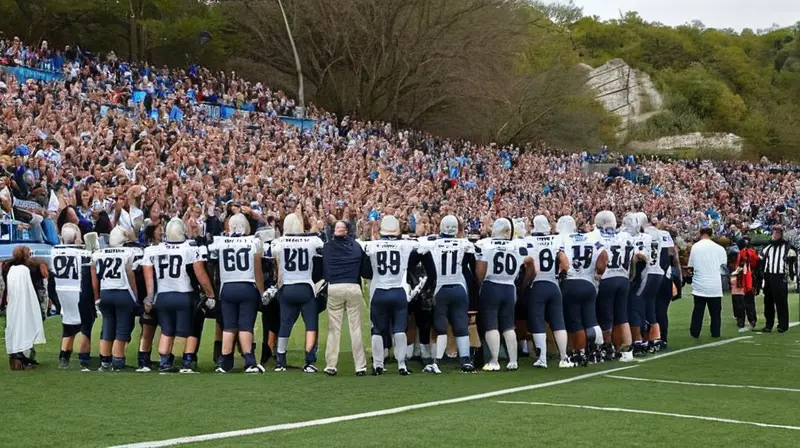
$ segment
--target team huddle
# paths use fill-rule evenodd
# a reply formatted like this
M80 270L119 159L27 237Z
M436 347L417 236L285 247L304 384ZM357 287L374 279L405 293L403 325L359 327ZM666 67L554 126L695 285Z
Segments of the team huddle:
M518 370L520 350L535 358L534 367L548 368L548 335L558 354L558 367L567 368L618 359L623 362L666 348L668 329L667 309L682 284L677 251L662 222L650 223L644 213L626 214L619 229L613 212L603 211L596 215L592 232L578 233L573 217L561 216L554 231L546 216L535 216L529 236L521 219L499 218L493 223L491 236L477 241L463 238L463 223L451 214L440 220L438 236L402 237L398 219L384 215L373 241L359 242L363 252L359 275L368 282L373 375L383 375L391 347L400 376L412 374L407 363L414 355L413 333L418 341L424 372L439 374L451 333L462 372L499 371L502 345L507 359L506 370ZM158 327L158 372L165 373L198 373L198 351L206 318L216 320L214 360L218 374L233 371L235 350L243 357L244 373L264 373L266 361L275 356L275 371L286 371L288 342L295 323L302 316L306 332L303 372L316 373L319 313L325 308L327 288L323 272L324 234L305 233L302 218L297 213L286 216L280 238L271 227L252 233L249 219L240 213L227 219L225 235L197 241L187 239L185 223L176 217L163 228L147 227L145 249L130 242L124 230L115 227L101 249L96 235L88 234L84 245L77 225L65 224L61 231L62 244L52 251L54 276L62 313L61 368L69 368L76 337L80 335L77 352L82 370L90 370L91 335L98 310L103 316L99 346L100 372L125 370L125 355L138 315L141 328L137 372L150 372L154 367L150 360ZM260 358L256 359L254 331L260 310L263 330ZM176 363L173 353L175 338L186 338L182 360ZM356 370L358 376L367 375L366 368Z

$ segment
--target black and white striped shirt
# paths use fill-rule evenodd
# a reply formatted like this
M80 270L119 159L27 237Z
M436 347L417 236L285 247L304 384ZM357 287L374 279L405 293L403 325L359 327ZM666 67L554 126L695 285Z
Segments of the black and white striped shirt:
M777 274L782 275L787 273L788 265L788 257L791 246L785 241L772 241L763 249L761 255L763 260L764 272L766 274Z

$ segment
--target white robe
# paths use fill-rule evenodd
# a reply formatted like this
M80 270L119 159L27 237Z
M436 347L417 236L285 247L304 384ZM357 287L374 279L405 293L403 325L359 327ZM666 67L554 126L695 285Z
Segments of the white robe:
M11 354L28 351L35 345L46 343L39 301L31 280L29 267L22 265L10 267L6 284L8 299L6 322L5 338L7 353Z

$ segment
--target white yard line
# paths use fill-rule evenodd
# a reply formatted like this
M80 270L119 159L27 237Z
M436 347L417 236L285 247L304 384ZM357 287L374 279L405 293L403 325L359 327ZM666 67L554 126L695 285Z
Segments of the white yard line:
M641 363L660 359L695 350L725 345L731 343L745 340L753 338L753 336L743 336L719 341L675 350L671 350L667 352L643 358L638 358L637 361Z
M800 393L800 389L777 387L746 385L718 384L712 383L685 382L681 381L654 379L645 378L613 375L607 375L606 378L610 378L622 380L647 382L651 382L667 384L684 385L704 387L714 387L740 389L750 389L776 391Z
M672 413L609 407L555 403L504 401L497 401L501 404L543 406L582 409L593 410L607 412L616 412L641 414L699 420L716 422L733 424L748 425L766 428L771 428L793 430L800 431L800 426L794 426L745 421L722 418Z
M421 409L478 400L566 384L629 369L636 367L635 365L590 373L560 380L472 395L456 398L416 404L381 410L293 423L278 424L254 428L193 436L115 446L110 448L147 448L164 447L236 437L324 425L375 417L390 415Z

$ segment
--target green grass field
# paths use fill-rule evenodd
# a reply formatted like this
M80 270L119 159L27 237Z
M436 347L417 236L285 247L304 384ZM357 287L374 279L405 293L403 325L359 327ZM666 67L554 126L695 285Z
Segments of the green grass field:
M200 355L202 375L163 375L154 374L81 372L77 370L57 370L61 319L47 319L47 345L38 347L39 370L17 372L0 369L0 447L103 447L257 428L260 433L190 442L183 446L422 446L471 446L488 443L510 446L544 443L550 446L593 447L608 445L725 447L747 445L792 447L800 444L800 326L785 334L737 333L731 314L730 299L723 300L723 343L632 364L607 363L578 369L535 371L523 357L520 371L463 375L451 364L441 376L422 375L419 366L412 364L415 375L400 378L390 366L384 377L354 377L347 335L343 336L338 377L291 370L281 374L268 371L264 376L215 375L211 361L212 321L207 322L205 339ZM357 414L462 397L538 384L543 387L453 403L441 403L403 412L298 428L269 426ZM706 327L699 342L687 335L691 300L685 298L671 307L670 352L713 342ZM687 384L635 381L630 378L782 388L787 390L709 387ZM290 364L300 365L302 358L302 324L297 325L290 347ZM722 421L640 413L650 411L726 420ZM128 351L128 364L136 363L135 345ZM543 384L587 375L596 374L560 384ZM321 316L323 354L326 317ZM750 422L790 427L753 426ZM628 370L603 373L632 365Z

